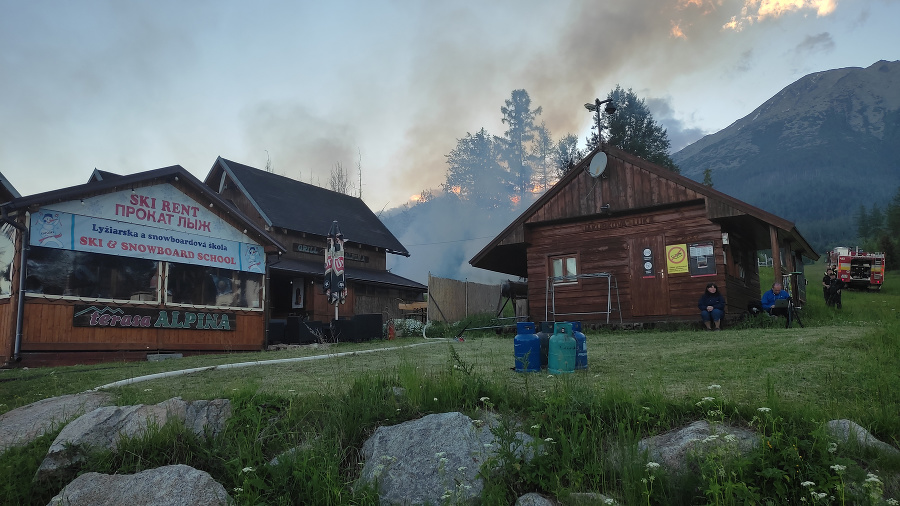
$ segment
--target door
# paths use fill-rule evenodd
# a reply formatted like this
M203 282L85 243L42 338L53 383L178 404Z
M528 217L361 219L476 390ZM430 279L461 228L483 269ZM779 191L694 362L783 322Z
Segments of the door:
M630 262L632 315L637 317L647 316L668 315L670 306L666 270L666 262L664 240L663 236L631 238L628 241Z

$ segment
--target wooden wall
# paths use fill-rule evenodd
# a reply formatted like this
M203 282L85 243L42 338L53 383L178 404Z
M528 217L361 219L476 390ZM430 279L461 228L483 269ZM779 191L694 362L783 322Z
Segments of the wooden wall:
M11 297L0 299L0 366L8 362L12 357L14 347L15 331L15 306Z
M50 300L28 297L25 304L22 346L22 352L49 351L105 351L126 350L149 351L165 350L170 351L193 350L216 351L261 350L264 342L264 311L243 311L221 310L236 313L236 329L232 331L184 330L149 328L117 328L73 327L74 304L67 301ZM169 310L185 310L170 306Z
M531 245L528 250L528 276L530 313L534 319L543 319L545 313L546 287L550 256L577 254L579 273L609 272L615 277L624 321L694 320L700 318L696 303L709 282L717 282L727 300L729 296L720 226L707 219L705 208L701 202L640 213L598 217L573 222L530 226L526 231ZM713 241L717 274L713 276L693 277L688 273L664 274L663 288L668 292L666 306L661 314L635 315L636 297L646 298L654 294L636 293L635 272L642 267L634 264L640 255L631 250L637 245L650 244L652 239L663 245ZM604 279L582 279L577 284L557 287L556 292L557 313L595 311L599 308L605 310L607 287ZM665 251L654 251L656 272L666 269ZM586 321L605 321L605 314L592 317L568 317L559 319L580 319ZM618 314L614 313L609 320L618 321ZM612 291L615 298L615 285Z

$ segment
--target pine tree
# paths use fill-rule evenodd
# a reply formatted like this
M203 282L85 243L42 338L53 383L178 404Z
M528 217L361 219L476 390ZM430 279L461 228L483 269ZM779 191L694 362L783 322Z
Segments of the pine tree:
M614 114L600 114L601 125L608 137L608 143L644 159L663 166L675 172L680 171L668 153L670 146L666 130L654 120L643 99L639 98L630 88L626 91L618 85L607 96L617 108ZM587 140L588 151L595 149L600 141L595 122L591 135Z
M502 158L508 169L515 192L521 196L531 191L532 187L533 160L530 147L538 127L535 124L535 119L542 113L542 107L531 110L531 100L526 90L521 89L512 91L511 98L505 101L505 106L501 107L502 121L509 128L504 132Z

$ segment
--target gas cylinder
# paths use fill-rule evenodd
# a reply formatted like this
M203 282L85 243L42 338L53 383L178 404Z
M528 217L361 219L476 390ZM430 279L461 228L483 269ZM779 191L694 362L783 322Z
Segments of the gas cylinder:
M554 323L554 333L549 342L548 363L548 372L555 374L573 373L576 359L576 342L572 334L572 328L570 323Z
M531 322L516 322L517 334L514 339L514 345L515 367L516 372L540 372L541 367L540 360L540 340L535 333L535 325Z
M576 342L576 350L575 369L580 370L587 369L587 356L586 335L582 331L582 322L576 321L572 323L572 330L573 336Z
M539 333L537 333L540 343L540 360L541 368L546 369L548 364L549 340L553 332L553 322L544 321L540 323Z

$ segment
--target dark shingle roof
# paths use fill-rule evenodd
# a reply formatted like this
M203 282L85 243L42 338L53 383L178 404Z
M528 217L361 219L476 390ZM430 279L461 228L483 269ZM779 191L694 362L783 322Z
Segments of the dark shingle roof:
M347 267L345 271L348 280L379 285L385 285L426 292L428 287L422 284L387 271L372 270ZM274 270L308 275L322 278L324 269L324 259L320 262L284 258L269 266Z
M215 164L230 174L252 201L262 216L271 226L323 236L327 235L333 221L337 220L344 236L347 241L383 248L392 253L409 256L408 251L361 199L336 192L221 158ZM215 172L215 165L210 173Z
M107 171L100 170L95 168L88 180L88 183L108 180L122 177L121 175Z

